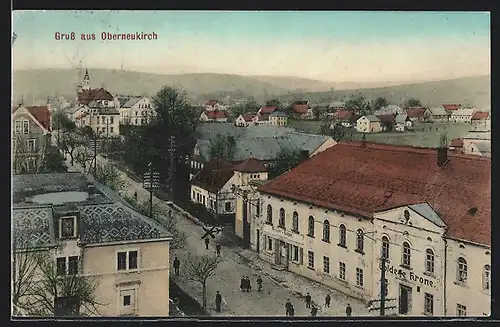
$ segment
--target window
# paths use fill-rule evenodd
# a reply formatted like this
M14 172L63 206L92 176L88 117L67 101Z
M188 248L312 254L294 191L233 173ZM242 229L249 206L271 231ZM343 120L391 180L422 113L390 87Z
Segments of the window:
M328 220L325 220L323 224L323 241L329 243L330 241L330 225Z
M71 238L76 237L76 218L74 217L64 217L60 219L60 238Z
M466 306L459 304L457 304L457 316L466 316Z
M424 313L432 315L433 313L433 306L434 302L433 295L426 293L425 292L424 301Z
M313 216L309 216L308 221L308 236L313 237L314 237L314 218Z
M14 130L15 134L21 134L23 129L23 120L16 120L15 122L15 126Z
M356 250L361 253L363 253L364 249L364 234L362 230L360 229L359 228L356 232Z
M77 275L78 273L78 256L72 256L68 258L68 274L71 275Z
M461 257L458 259L457 276L457 281L460 283L466 283L467 279L467 263L465 259Z
M110 133L113 133L114 132L114 128L112 127L110 127Z
M54 316L78 316L80 308L80 302L78 296L70 296L66 297L56 297L54 301Z
M193 200L196 199L196 195L195 191L192 191L192 198Z
M282 208L280 208L279 213L279 221L278 226L282 228L285 228L285 210Z
M127 270L133 270L138 269L138 251L134 250L130 251L118 252L117 257L117 269L118 271Z
M130 306L131 304L131 295L127 295L123 296L123 306Z
M294 246L296 245L292 246L292 261L298 262L299 260L299 250L298 246Z
M292 221L292 231L296 232L297 234L299 231L299 217L297 212L295 211L293 212Z
M491 269L490 265L486 265L484 266L483 279L483 288L485 291L489 291L491 288L491 284L490 286L491 280Z
M346 278L346 266L344 262L339 262L339 276L338 276L340 280L345 280Z
M323 272L327 274L331 273L330 272L330 262L328 257L324 256L323 259Z
M32 138L31 138L27 140L27 143L28 151L35 151L36 147L36 139Z
M425 268L426 272L433 273L434 273L434 261L435 257L433 252L431 249L427 249L426 252L426 259Z
M131 289L127 290L120 290L120 314L123 315L134 315L136 312L136 290L134 289Z
M110 117L109 120L109 122L110 124L114 124L114 117Z
M58 276L62 276L66 275L66 258L64 257L60 257L56 259L57 269L57 274Z
M409 243L405 242L403 244L403 252L402 265L409 267L411 262L411 251Z
M273 206L269 205L267 207L267 218L266 223L272 225L273 221L272 223L272 207Z
M16 134L22 134L26 135L30 134L30 124L28 120L20 120L16 121Z
M339 246L346 247L346 229L345 225L341 224L339 227Z
M382 258L388 259L389 257L389 252L390 250L389 245L390 247L389 239L385 236L383 236L382 239L382 249L381 254Z
M101 123L104 124L106 123L106 119L103 115L101 118Z
M231 211L231 202L225 202L225 210L226 212Z
M363 287L363 270L360 268L356 268L356 285L362 287Z
M310 251L308 251L308 267L310 268L314 268L314 252Z
M271 237L267 237L267 249L268 251L272 251L273 249L273 239Z

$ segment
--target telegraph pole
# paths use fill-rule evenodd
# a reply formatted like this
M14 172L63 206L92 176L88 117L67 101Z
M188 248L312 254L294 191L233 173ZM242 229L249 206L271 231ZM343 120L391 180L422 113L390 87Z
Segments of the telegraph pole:
M243 190L243 213L242 217L243 223L243 246L246 250L250 248L250 230L248 220L248 192L247 190Z
M169 189L169 193L170 201L172 201L172 203L174 199L173 196L173 185L174 179L175 159L175 136L170 136L170 142L169 151L170 157L169 178L170 182Z
M154 171L153 166L151 161L148 165L148 170L144 175L143 182L143 186L144 188L149 190L150 194L149 203L149 214L150 218L153 218L153 189L155 189L159 188L159 173Z
M375 300L371 302L380 302L380 306L371 308L370 311L379 310L380 312L380 316L385 316L385 310L388 309L394 309L397 307L395 306L386 306L386 302L393 301L396 299L388 299L387 296L387 290L386 267L386 263L387 259L384 257L381 258L381 263L380 267L381 271L380 284L380 300Z

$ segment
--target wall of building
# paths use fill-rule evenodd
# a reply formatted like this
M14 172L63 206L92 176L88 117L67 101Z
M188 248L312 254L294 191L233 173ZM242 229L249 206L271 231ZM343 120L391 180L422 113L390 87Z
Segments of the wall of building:
M150 99L146 97L144 97L131 107L130 112L130 124L135 125L145 125L152 115L154 111Z
M447 239L447 269L446 273L447 277L446 288L446 316L457 316L457 303L466 307L466 316L478 316L489 315L491 311L491 291L484 288L484 269L485 265L491 266L491 249L483 246ZM467 279L466 283L462 283L458 282L458 259L461 257L467 261ZM491 288L491 277L490 275L490 290Z
M97 294L98 301L105 304L98 309L102 316L116 316L121 314L122 301L120 297L120 291L136 289L135 303L138 316L168 316L169 308L169 241L158 242L92 247L85 248L84 259L84 275L95 277L99 282ZM117 272L117 253L121 251L129 251L138 250L138 265L139 269L135 272Z

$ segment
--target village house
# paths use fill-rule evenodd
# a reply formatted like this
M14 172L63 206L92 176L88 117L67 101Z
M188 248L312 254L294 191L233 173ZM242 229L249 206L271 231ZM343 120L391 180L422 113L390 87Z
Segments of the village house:
M248 114L240 115L235 121L235 125L238 126L243 127L248 126L254 123L254 119L256 116L258 120L258 116L256 114L246 113Z
M81 293L64 293L53 299L57 308L61 305L65 314L99 316L150 316L164 317L169 315L169 243L171 235L157 223L137 212L115 192L79 173L20 175L14 176L13 185L13 265L21 269L20 265L26 262L25 257L46 250L46 260L52 261L56 268L57 278L67 278L70 283L75 278L85 278L98 284L94 292L97 312L90 311L84 306L78 304ZM30 314L24 308L38 309L38 305L29 294L20 299L20 306L14 309L20 315ZM52 274L34 265L35 279L43 278L55 280ZM54 295L47 290L49 302ZM14 275L14 281L22 276Z
M300 119L310 119L314 118L313 113L308 101L296 101L291 104L291 113L295 116Z
M375 117L379 119L380 123L381 129L381 131L384 132L392 131L395 127L396 123L395 116L394 114L386 114L384 115L379 115Z
M36 172L42 163L47 145L50 144L50 134L52 130L52 111L50 103L44 106L25 106L22 102L20 105L13 108L12 113L12 138L13 168L13 173L28 172Z
M450 114L442 106L440 107L435 107L426 109L424 114L425 120L425 121L430 122L437 123L448 122L450 117Z
M208 100L204 105L204 111L225 111L229 108L221 102L217 100Z
M412 122L409 116L405 113L403 114L398 114L395 118L395 130L399 132L403 132L408 128L406 127L411 127L413 123Z
M346 109L344 101L333 101L329 106L329 112L335 112L340 110L344 110Z
M151 119L155 113L154 109L149 98L144 96L127 96L119 98L120 105L119 109L120 117L120 124L128 124L136 126L146 125Z
M441 107L446 111L451 114L454 111L462 108L461 104L443 104Z
M358 132L367 133L376 133L382 131L381 121L374 115L367 115L360 117L356 122L356 129Z
M438 149L418 148L361 142L341 142L259 187L261 213L250 218L255 226L251 244L260 257L276 266L331 287L345 294L368 302L380 299L381 258L386 259L387 297L396 308L387 310L387 314L396 314L406 316L481 316L490 314L491 263L491 162L489 158L451 153L444 148ZM476 194L472 198L460 194Z
M471 123L472 123L475 129L479 129L490 130L491 128L491 124L490 113L485 111L476 111L472 117L471 119Z
M221 111L215 110L213 111L204 111L200 116L200 120L203 122L227 122L227 115L225 111Z
M489 145L491 148L491 132L486 130L474 130L476 131L471 131L468 133L462 138L463 142L463 148L464 150L469 148L471 142L472 143L483 143Z
M472 108L462 108L451 111L450 121L454 123L471 123L473 117L476 110Z
M405 112L402 108L397 105L389 105L387 106L382 108L374 112L374 115L378 116L381 115L399 115L404 113Z
M349 128L354 127L358 118L360 118L360 116L355 114L356 113L352 110L339 110L334 113L334 121L332 124L340 123L343 126Z
M411 107L409 108L405 108L406 113L410 119L413 123L417 122L421 122L423 121L425 116L424 114L426 110L426 108L420 107Z
M490 143L480 142L470 142L467 147L468 148L464 148L464 153L475 155L483 156L486 157L491 158L491 145Z
M278 110L278 107L276 106L263 106L258 110L257 114L260 116L267 114L268 115L272 113L277 110Z
M113 107L103 106L101 103L92 101L87 105L80 107L75 113L75 122L77 126L81 128L87 126L91 128L93 132L97 134L101 137L112 138L120 136L120 113L117 108Z
M286 126L287 124L288 119L288 115L285 113L281 111L275 111L269 115L269 124L275 126Z
M463 145L463 139L461 138L454 138L456 139L452 139L449 146L449 150L460 153L462 153L464 152Z

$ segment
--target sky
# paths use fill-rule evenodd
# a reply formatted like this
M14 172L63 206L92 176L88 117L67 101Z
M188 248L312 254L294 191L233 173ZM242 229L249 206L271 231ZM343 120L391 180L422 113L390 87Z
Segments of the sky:
M372 12L282 11L87 11L14 11L13 16L13 31L17 36L13 49L13 70L40 68L76 68L81 60L83 67L118 69L167 74L198 73L216 73L249 75L294 76L326 81L347 82L409 81L454 78L490 74L490 16L488 12ZM101 40L103 33L156 33L157 40ZM55 40L55 33L75 33L75 40ZM80 40L82 34L95 34L96 40Z

